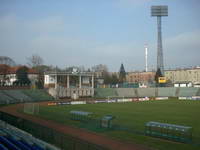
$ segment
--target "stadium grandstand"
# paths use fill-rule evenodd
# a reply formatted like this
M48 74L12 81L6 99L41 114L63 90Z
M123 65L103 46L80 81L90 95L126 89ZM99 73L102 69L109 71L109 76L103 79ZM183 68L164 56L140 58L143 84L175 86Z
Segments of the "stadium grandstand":
M26 132L12 126L8 124L3 121L0 120L0 149L3 150L59 150L58 148L47 143L34 137L30 134L26 133Z
M136 95L135 90L134 88L120 88L116 89L118 96L124 97L122 96L131 97L137 97L137 93Z
M200 88L194 87L161 87L157 88L96 88L94 98L101 98L116 97L133 98L154 97L185 97L200 96ZM16 90L0 90L0 104L13 104L18 103L37 102L54 100L54 98L47 93L46 90L34 89L20 89Z
M185 97L192 96L197 96L197 94L198 88L190 87L182 87L184 88L180 88L179 95L180 96L184 96L182 97L187 96Z
M53 97L48 94L45 90L33 89L34 90L25 89L27 90L23 89L25 90L0 90L0 104L11 104L27 102L37 102L42 101L53 100Z
M185 97L200 96L200 88L192 87L161 87L157 88L99 88L95 89L95 98L103 98L119 96L122 97L126 97L130 98L130 97L134 98L141 97Z
M168 96L171 97L175 97L176 95L176 88L172 87L164 88L165 87L161 88L158 88L158 96L160 97L164 97Z
M138 93L138 96L141 97L155 97L156 93L157 90L154 88L139 88L137 89Z
M200 87L197 92L196 96L200 96Z
M98 88L96 89L95 90L95 97L98 98L104 98L110 96L114 97L117 96L118 96L118 95L115 88Z

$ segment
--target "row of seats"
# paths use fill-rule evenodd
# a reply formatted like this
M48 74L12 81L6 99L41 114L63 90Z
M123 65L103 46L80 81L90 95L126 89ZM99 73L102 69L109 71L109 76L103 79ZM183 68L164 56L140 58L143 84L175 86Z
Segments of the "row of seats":
M33 89L35 90L22 90L23 93L28 96L32 98L32 100L37 101L42 101L53 100L54 98L48 94L45 90Z
M5 126L5 122L1 121L0 122L0 149L5 150L57 150L59 149L45 142L35 138L31 135L12 126L7 124Z
M95 90L95 96L100 98L104 98L110 96L118 96L116 89L112 88L98 88L96 89Z
M180 95L184 97L187 96L197 96L197 92L199 88L195 88L189 87L187 88L180 88L179 96Z
M115 97L187 97L196 96L200 96L200 88L190 87L182 87L178 88L172 87L164 87L160 88L99 88L95 89L95 97L98 98Z
M135 89L133 88L117 88L116 91L117 95L120 96L133 97L137 97L137 93L135 93Z
M4 94L0 91L0 104L10 104L8 103L13 101L13 99L12 98Z
M156 97L154 96L158 94L156 94L157 90L158 89L152 88L139 88L137 89L138 93L138 96L141 97Z
M40 101L53 100L53 97L49 95L46 91L42 90L38 90L38 89L31 90L27 89L28 90L0 90L0 104L11 104L16 103L27 102Z
M158 96L168 97L168 96L172 97L176 97L176 92L177 88L171 87L167 87L169 88L158 88Z

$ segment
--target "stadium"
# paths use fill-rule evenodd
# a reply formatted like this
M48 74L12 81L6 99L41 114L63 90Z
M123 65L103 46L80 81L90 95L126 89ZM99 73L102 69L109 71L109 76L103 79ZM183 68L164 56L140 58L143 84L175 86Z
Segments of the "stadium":
M80 98L75 100L71 99L63 100L56 100L44 90L30 90L26 89L20 90L0 90L1 98L1 104L7 105L2 107L1 108L1 120L6 122L33 135L33 136L53 145L48 146L43 143L39 145L45 149L56 149L55 146L61 149L89 150L118 149L190 149L199 149L200 130L198 118L200 102L199 100L200 92L200 88L171 88L163 87L161 88L97 88L93 90L95 94L93 98ZM187 133L175 131L170 137L170 131L159 130L163 136L147 135L147 122L158 122L171 125L178 125L182 127L191 127L192 130L189 137ZM25 141L18 134L13 137L19 141ZM12 139L7 131L1 130L6 138L8 137ZM106 121L102 125L102 120L107 118L108 117ZM32 140L33 144L36 140ZM164 135L169 135L168 138Z
M1 52L0 61L0 150L7 150L200 150L200 86L199 47L199 23L197 19L200 9L197 1L193 0L189 2L184 1L170 2L153 1L115 0L98 2L90 1L83 1L73 2L36 1L28 2L24 0L19 2L1 1L0 9L1 13L0 18L0 48ZM164 26L166 35L164 41L162 37L162 22L168 26ZM157 20L157 29L155 27L155 22L148 20L147 14ZM166 55L163 50L162 41L166 42ZM157 43L152 38L157 31ZM168 17L168 4L170 8L170 17ZM165 54L167 63L163 62ZM166 24L164 17L169 19ZM116 71L121 63L120 70ZM11 57L16 58L16 63ZM125 72L124 63L127 68ZM156 5L163 2L163 5Z

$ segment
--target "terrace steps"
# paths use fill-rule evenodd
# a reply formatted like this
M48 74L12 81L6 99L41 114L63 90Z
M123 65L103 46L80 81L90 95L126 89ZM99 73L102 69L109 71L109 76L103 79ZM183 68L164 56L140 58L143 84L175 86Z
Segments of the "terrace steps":
M135 94L138 98L139 96L137 89L134 89Z
M196 93L196 96L200 96L200 88L199 88Z
M180 92L180 88L176 88L175 97L178 97Z
M12 102L19 101L17 99L6 92L7 91L2 90L2 93L8 97L9 97L14 101Z

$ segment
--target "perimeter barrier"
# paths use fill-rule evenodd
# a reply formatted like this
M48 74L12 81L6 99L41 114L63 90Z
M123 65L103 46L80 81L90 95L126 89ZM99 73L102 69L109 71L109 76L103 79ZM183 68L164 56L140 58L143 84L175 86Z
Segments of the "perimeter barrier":
M88 142L73 136L64 134L59 132L54 129L52 129L42 125L40 125L29 120L24 119L10 114L4 112L0 112L0 119L8 123L31 134L37 138L56 146L64 150L109 150L106 148L102 147L102 146L91 143Z

